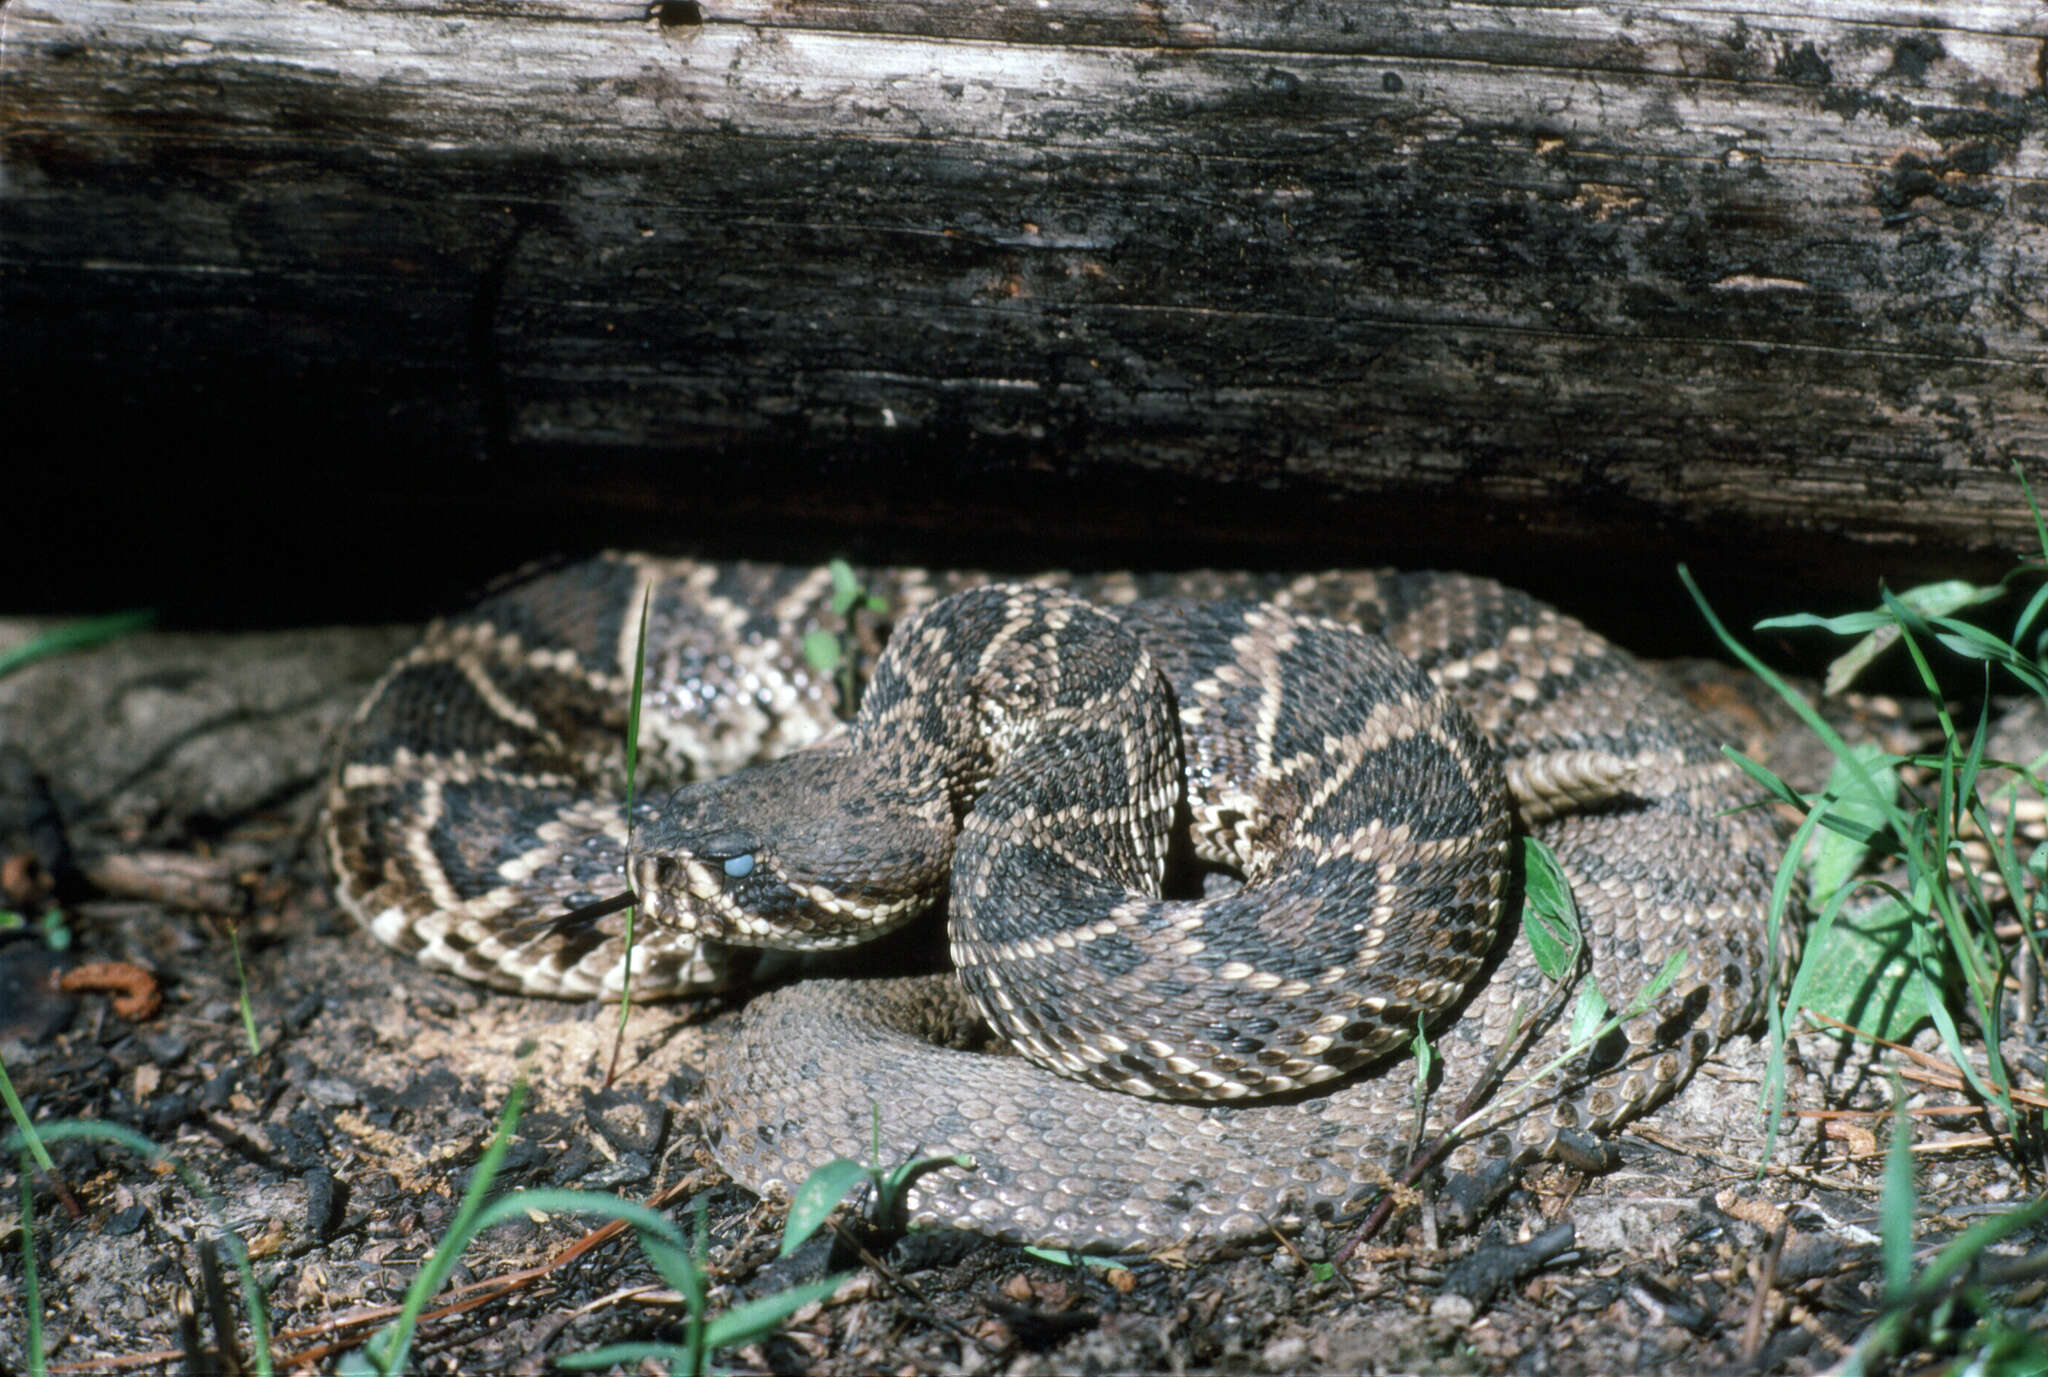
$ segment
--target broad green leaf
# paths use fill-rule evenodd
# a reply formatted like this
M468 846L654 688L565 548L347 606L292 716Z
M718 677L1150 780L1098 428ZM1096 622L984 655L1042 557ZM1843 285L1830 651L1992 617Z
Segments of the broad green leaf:
M1913 955L1913 914L1895 899L1886 898L1865 913L1840 915L1824 932L1815 928L1816 949L1802 961L1802 975L1808 978L1802 993L1802 1005L1883 1040L1902 1041L1930 1015L1930 986Z
M1427 1085L1434 1066L1435 1054L1429 1042L1422 1014L1417 1014L1417 1031L1411 1042L1411 1050L1415 1059L1415 1079L1419 1091Z
M1591 1045L1609 1014L1609 1005L1598 989L1590 983L1581 992L1574 1007L1569 1029L1568 1042L1574 1049Z
M1116 1258L1077 1253L1068 1250L1033 1246L1025 1246L1020 1250L1029 1255L1057 1266L1070 1267L1083 1266L1105 1271L1123 1267L1125 1263Z
M836 614L843 616L849 613L862 598L863 590L850 565L844 559L834 558L828 562L827 568L834 586L830 605Z
M1898 794L1897 758L1868 743L1851 747L1857 763L1836 760L1818 806L1825 810L1827 824L1815 839L1808 888L1810 900L1816 908L1826 903L1842 886L1852 881L1871 851L1870 841L1885 823L1886 808L1855 785L1857 764L1891 802Z
M779 1256L788 1257L821 1226L832 1211L855 1185L870 1179L870 1169L863 1164L846 1158L837 1158L814 1169L794 1194L789 1210Z
M1521 918L1522 928L1542 973L1553 982L1562 980L1572 972L1582 950L1583 938L1568 881L1551 850L1537 838L1524 838L1524 901Z

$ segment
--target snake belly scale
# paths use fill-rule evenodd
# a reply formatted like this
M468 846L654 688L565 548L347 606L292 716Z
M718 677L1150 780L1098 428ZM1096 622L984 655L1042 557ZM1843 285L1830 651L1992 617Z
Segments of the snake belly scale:
M504 988L556 995L617 995L624 973L620 918L562 924L561 913L612 895L629 870L645 911L631 967L636 994L683 993L731 981L742 947L830 948L865 941L945 902L955 974L804 981L756 995L707 1071L707 1126L726 1169L755 1191L791 1190L825 1159L869 1156L878 1115L884 1159L958 1151L978 1165L921 1177L911 1216L1025 1242L1088 1248L1211 1248L1348 1211L1388 1179L1418 1138L1414 1083L1398 1052L1425 1022L1441 1056L1428 1127L1435 1129L1550 987L1524 943L1500 934L1516 826L1549 842L1570 878L1588 939L1587 977L1619 1004L1681 949L1687 968L1653 1006L1468 1140L1459 1164L1513 1165L1651 1110L1758 1011L1764 968L1763 921L1778 841L1702 721L1615 646L1527 596L1466 575L1361 573L1056 577L999 585L968 574L866 570L895 625L845 623L824 570L610 555L517 583L433 627L374 689L344 734L323 827L341 900L372 933L432 966ZM629 857L620 743L642 598L649 608L640 790ZM872 676L857 719L837 724L833 686L798 649L817 630L838 636ZM1565 1046L1556 1026L1538 1029L1517 1065L1538 1066ZM1178 867L1207 878L1201 893L1161 893Z

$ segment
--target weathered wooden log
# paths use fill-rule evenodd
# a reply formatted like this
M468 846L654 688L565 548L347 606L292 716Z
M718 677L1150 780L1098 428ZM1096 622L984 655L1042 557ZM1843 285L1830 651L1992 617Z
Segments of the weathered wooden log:
M337 551L373 510L387 533L611 529L715 540L795 523L830 544L859 524L872 544L1066 556L1139 547L1167 557L1427 560L1631 576L1678 559L1867 592L1875 569L1998 568L2031 537L2011 468L2048 455L2048 26L2035 0L1846 0L1824 7L1676 0L1563 7L1534 0L1379 0L1276 6L1261 0L804 0L204 0L11 0L0 13L5 327L0 394L27 493L47 514L76 501L79 454L142 447L158 471L82 510L132 533L272 482L280 466L314 479L332 536L285 525L305 561Z

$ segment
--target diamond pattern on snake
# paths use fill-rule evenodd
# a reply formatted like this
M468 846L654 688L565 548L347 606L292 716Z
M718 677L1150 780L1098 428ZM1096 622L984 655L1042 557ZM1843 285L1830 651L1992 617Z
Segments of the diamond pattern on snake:
M1570 880L1588 940L1586 978L1624 999L1679 950L1688 964L1658 999L1526 1102L1494 1109L1452 1163L1498 1176L1654 1109L1760 1010L1765 912L1779 841L1700 717L1615 646L1528 595L1457 573L1062 575L1009 583L967 573L879 568L857 574L887 612L837 613L828 570L616 554L527 578L438 623L383 677L345 730L322 829L341 901L370 933L432 967L502 988L563 997L618 997L626 974L622 915L563 918L632 886L642 907L631 968L636 995L688 994L738 982L761 947L813 952L874 942L936 911L946 922L949 973L795 980L755 995L707 1072L708 1127L722 1165L755 1192L786 1192L832 1156L868 1157L878 1112L884 1158L965 1152L977 1167L927 1173L912 1190L911 1216L1020 1242L1084 1248L1207 1250L1353 1214L1447 1117L1528 1013L1557 1001L1511 922L1523 832L1551 846ZM627 819L623 738L643 601L648 640L636 812ZM864 693L852 721L837 719L838 687L801 649L814 632L843 646ZM1428 1026L1442 1073L1419 1126L1407 1043ZM1535 1030L1514 1066L1538 1067L1567 1045L1559 1019Z

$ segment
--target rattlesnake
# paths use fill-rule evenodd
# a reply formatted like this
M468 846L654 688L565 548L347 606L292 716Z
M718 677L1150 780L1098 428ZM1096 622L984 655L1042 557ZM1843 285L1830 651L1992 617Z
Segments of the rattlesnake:
M1777 841L1703 723L1620 650L1527 596L1460 574L1069 576L977 589L978 576L869 569L857 578L889 613L835 614L828 571L612 555L518 583L440 623L380 681L346 730L324 824L341 900L379 938L470 979L543 994L617 994L623 978L622 919L558 921L620 889L628 834L620 750L642 599L650 611L633 877L646 905L631 969L638 994L731 984L742 964L731 942L835 947L908 920L951 880L957 976L803 980L755 997L707 1074L708 1121L723 1165L756 1191L788 1190L829 1157L961 1152L977 1165L923 1175L910 1214L1020 1241L1109 1248L1211 1247L1348 1209L1385 1182L1418 1140L1416 1086L1395 1052L1427 1021L1442 1063L1426 1117L1439 1130L1515 1024L1546 1004L1550 986L1521 940L1493 940L1513 884L1503 781L1522 825L1554 847L1578 899L1591 957L1585 975L1619 1004L1678 949L1692 959L1667 993L1526 1104L1481 1124L1461 1162L1515 1164L1638 1116L1676 1090L1720 1040L1754 1020L1763 982L1763 918ZM853 726L837 726L834 685L800 650L805 635L828 635L872 686ZM1558 1026L1542 1028L1516 1064L1534 1067L1564 1045ZM1057 968L1069 993L1054 1007L1034 981ZM1172 856L1162 827L1178 810L1191 825ZM981 1049L990 1021L1024 1057ZM779 757L726 783L677 787ZM1078 759L1096 774L1073 783L1055 766ZM1188 896L1154 900L1162 874Z

